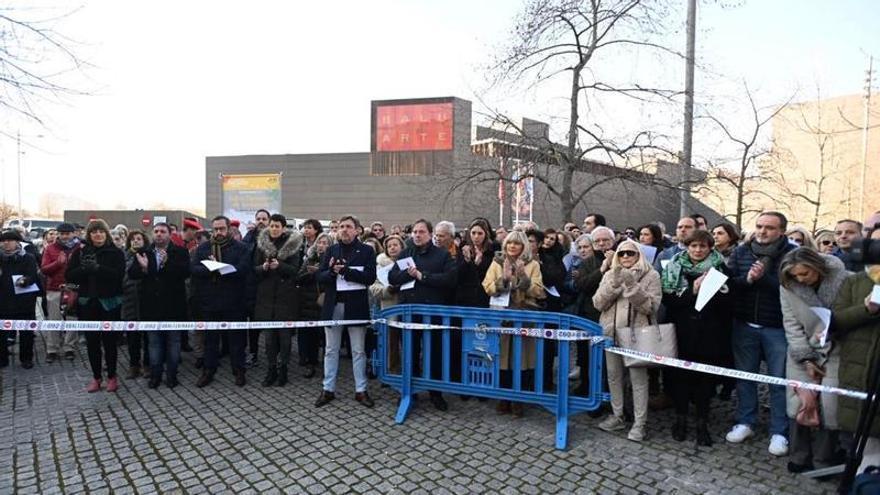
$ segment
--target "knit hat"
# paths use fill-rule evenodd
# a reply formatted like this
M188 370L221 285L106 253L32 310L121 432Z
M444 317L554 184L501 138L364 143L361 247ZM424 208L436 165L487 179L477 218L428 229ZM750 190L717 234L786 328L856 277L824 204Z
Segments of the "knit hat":
M22 242L22 238L19 232L12 229L3 231L0 235L0 241L15 240L13 241Z

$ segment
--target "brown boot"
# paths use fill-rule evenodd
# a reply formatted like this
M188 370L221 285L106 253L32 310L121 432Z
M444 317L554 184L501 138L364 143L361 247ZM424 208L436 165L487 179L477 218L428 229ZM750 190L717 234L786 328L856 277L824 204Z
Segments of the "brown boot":
M136 365L132 366L130 366L128 376L127 374L127 379L136 379L140 377L141 375L141 367Z

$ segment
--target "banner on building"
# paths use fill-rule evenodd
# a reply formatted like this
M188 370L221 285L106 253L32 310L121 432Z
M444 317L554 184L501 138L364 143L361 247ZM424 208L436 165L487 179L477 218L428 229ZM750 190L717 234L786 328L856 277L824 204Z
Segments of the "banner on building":
M528 221L532 221L534 200L534 188L533 165L525 164L518 160L511 160L512 170L511 180L513 181L514 187L512 206L514 224L520 223Z
M260 209L266 209L273 213L281 211L281 173L257 174L221 175L221 201L223 214L233 220L239 220L242 233L246 231L246 224L253 221L256 211Z

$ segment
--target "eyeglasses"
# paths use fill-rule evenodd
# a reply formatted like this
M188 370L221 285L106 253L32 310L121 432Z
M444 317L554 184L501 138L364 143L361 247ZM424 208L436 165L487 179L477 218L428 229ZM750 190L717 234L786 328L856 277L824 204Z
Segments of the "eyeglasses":
M837 245L836 242L829 240L826 239L821 241L820 244L824 246L832 245L835 246Z
M634 257L638 256L638 252L634 251L620 251L616 254L621 258L626 257Z

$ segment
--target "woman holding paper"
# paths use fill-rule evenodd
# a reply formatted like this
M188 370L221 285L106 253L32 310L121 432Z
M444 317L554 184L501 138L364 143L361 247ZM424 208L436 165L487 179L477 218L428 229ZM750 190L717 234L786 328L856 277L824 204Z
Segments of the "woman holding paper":
M18 319L35 320L36 299L39 291L36 285L38 276L36 263L33 257L27 254L22 244L22 237L17 230L8 230L0 233L0 319ZM33 366L34 331L22 329L19 333L19 357L22 368L30 370ZM9 365L8 343L5 333L0 338L0 369Z
M123 252L111 242L109 228L105 221L98 219L90 222L86 228L84 247L72 253L66 272L66 280L79 286L77 305L79 319L91 321L119 321L121 315L125 261ZM102 347L107 369L107 392L115 392L118 387L116 372L117 364L117 334L113 332L97 331L85 331L88 354L94 379L86 386L89 393L101 390L102 372Z
M385 237L384 244L384 252L377 255L377 280L370 287L370 295L377 300L381 309L390 307L399 303L399 287L390 285L388 281L388 274L393 266L397 261L401 252L405 249L405 243L400 236L392 234ZM388 370L395 375L400 373L400 332L398 328L388 327Z
M605 272L593 299L594 307L601 312L600 321L606 337L614 338L617 328L631 327L638 328L657 323L657 311L661 302L660 275L642 255L638 243L631 240L623 240L611 260L609 269ZM606 431L619 431L626 427L624 420L624 373L628 370L633 389L634 423L628 434L630 440L638 442L644 440L648 406L648 379L647 368L625 368L621 355L606 352L606 362L613 413L600 423L599 427Z
M323 302L323 294L316 278L322 259L334 240L331 234L327 232L322 232L316 236L312 245L307 249L303 265L299 273L297 281L299 302L300 306L299 317L301 321L315 321L320 320ZM323 333L312 329L299 329L297 333L297 344L302 364L305 368L303 378L313 378L317 372L319 348L323 339Z
M819 383L830 386L838 386L839 351L832 343L828 335L832 306L848 274L842 261L832 255L823 255L810 248L800 248L787 253L780 264L781 306L788 349L786 364L786 379ZM833 394L821 394L807 390L799 390L789 387L787 391L787 413L790 419L788 471L796 473L837 464L838 437L837 432L837 396Z
M546 297L539 263L533 258L528 239L523 232L513 231L506 236L502 246L502 251L496 254L483 281L483 288L490 299L490 305L513 309L537 309L541 306L540 301ZM522 344L520 365L523 389L528 389L533 385L536 356L536 347L534 338L521 337ZM502 334L501 339L500 368L501 372L501 386L509 389L512 385L513 353L512 336ZM510 412L517 417L522 417L524 413L522 404L500 400L495 410L501 415Z
M727 284L728 272L723 256L714 248L714 238L708 231L696 230L688 238L683 240L686 250L675 255L663 270L662 279L663 302L671 322L675 323L679 358L688 361L721 366L730 363L730 342L733 319L733 301ZM675 368L670 368L675 383L672 392L677 417L672 429L672 436L676 441L686 440L689 403L693 401L696 407L697 417L696 443L702 446L712 446L711 434L708 430L710 401L718 380L714 375Z

